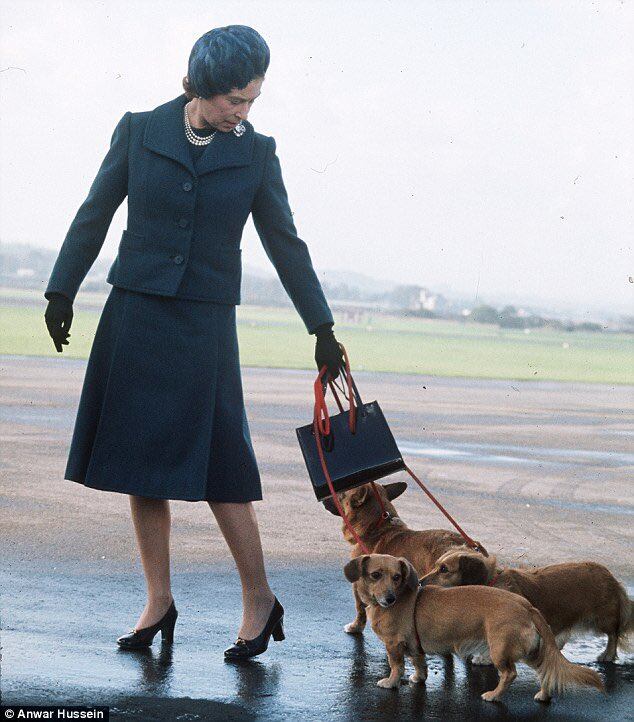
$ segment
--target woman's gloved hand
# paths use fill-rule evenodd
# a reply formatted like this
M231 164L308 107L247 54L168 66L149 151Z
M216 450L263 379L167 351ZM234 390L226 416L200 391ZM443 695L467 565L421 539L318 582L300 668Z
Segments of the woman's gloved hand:
M48 330L58 352L63 352L62 345L68 345L69 341L67 340L70 335L69 331L73 317L72 301L63 294L55 292L45 294L49 302L44 315Z
M332 379L336 379L339 375L340 368L344 366L344 362L343 353L333 333L331 323L321 325L315 330L316 337L315 360L319 371L325 364Z

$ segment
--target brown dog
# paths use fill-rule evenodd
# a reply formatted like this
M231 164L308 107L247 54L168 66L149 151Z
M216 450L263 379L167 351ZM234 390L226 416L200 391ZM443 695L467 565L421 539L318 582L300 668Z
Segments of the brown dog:
M403 482L396 482L383 485L375 482L375 487L380 495L384 508L388 515L388 519L381 519L381 510L369 483L338 495L345 514L356 532L371 553L379 553L405 557L411 563L420 575L427 573L432 568L439 557L450 549L465 548L463 538L457 533L442 529L434 529L418 531L410 529L400 517L391 502L407 489L407 484ZM355 591L354 595L357 614L355 620L344 627L345 632L352 634L363 632L367 620L365 607ZM343 536L353 547L351 555L353 559L364 553L344 523ZM336 516L340 515L330 496L324 502L325 508Z
M372 628L386 646L390 668L390 677L379 680L378 686L385 688L399 688L404 669L404 655L411 657L416 671L410 678L410 682L424 682L427 675L424 651L464 655L487 647L501 678L495 689L481 694L484 701L497 701L516 677L516 662L522 660L537 671L542 687L535 697L536 701L548 701L554 691L561 692L572 684L585 685L603 689L601 678L595 671L569 662L558 649L553 633L542 615L522 596L496 588L481 586L445 588L430 585L420 589L417 572L407 559L380 554L371 554L353 559L343 568L347 579L354 584L360 597L368 607Z
M489 584L521 595L542 613L556 637L561 650L575 630L584 630L608 636L606 649L598 656L598 661L615 661L617 654L617 647L628 648L628 636L634 627L633 604L624 588L604 566L593 562L562 563L531 570L504 568L497 568L495 556L486 558L469 550L452 550L439 557L432 571L423 578L429 583L446 587L476 584Z

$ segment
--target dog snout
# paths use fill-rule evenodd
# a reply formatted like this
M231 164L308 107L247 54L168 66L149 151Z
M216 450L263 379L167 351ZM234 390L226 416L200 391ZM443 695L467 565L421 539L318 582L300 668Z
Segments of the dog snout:
M382 598L377 600L382 607L388 607L393 605L396 601L396 597L393 592L387 592Z

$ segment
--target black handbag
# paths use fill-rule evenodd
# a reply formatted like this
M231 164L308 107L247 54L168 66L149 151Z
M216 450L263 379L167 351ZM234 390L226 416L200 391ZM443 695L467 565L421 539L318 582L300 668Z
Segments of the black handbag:
M321 369L314 384L315 402L313 423L295 429L316 497L319 501L331 497L348 530L363 554L370 554L369 550L347 517L338 496L339 492L370 482L379 507L380 515L376 522L381 523L391 518L373 481L404 469L462 536L466 545L488 557L488 551L465 532L423 483L405 463L402 457L377 401L364 404L351 374L349 361L345 348L340 344L346 366L340 372L349 392L341 389L344 396L349 402L349 410L345 411L335 389L335 383L329 379L328 383L341 413L330 418L325 400L327 367Z
M328 382L341 413L329 417L325 401L327 368L322 368L315 382L315 407L313 423L297 428L296 433L316 497L320 501L333 495L324 471L325 466L335 492L341 492L384 477L406 468L403 459L381 409L377 401L363 403L346 362L346 368L340 371L348 390L340 389L349 404L349 410L344 410L332 381Z

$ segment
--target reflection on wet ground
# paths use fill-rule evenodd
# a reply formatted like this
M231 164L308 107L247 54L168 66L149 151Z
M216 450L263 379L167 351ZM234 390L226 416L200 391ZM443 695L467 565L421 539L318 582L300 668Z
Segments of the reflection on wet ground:
M384 649L370 630L362 639L344 635L341 627L353 617L353 603L340 569L348 557L338 522L315 503L293 430L310 419L313 373L244 368L244 379L254 443L262 471L266 502L257 508L273 586L287 610L285 643L274 644L265 656L241 666L225 665L221 651L233 641L240 614L239 583L229 564L212 567L209 561L230 558L206 506L175 502L172 553L175 597L180 614L173 648L134 653L120 651L113 640L131 627L144 603L144 583L136 552L126 499L66 483L62 477L86 361L4 357L1 504L3 515L2 675L0 680L3 702L110 704L113 720L311 720L490 719L629 720L634 656L609 666L594 663L604 640L580 640L565 649L567 656L597 668L606 680L607 696L585 690L572 693L543 708L532 701L537 684L531 670L522 669L504 704L489 705L478 695L495 684L493 670L432 656L428 684L388 692L375 686L387 669ZM406 457L456 518L504 562L540 564L590 557L609 565L621 577L631 576L628 516L632 514L630 426L626 411L632 388L569 384L496 381L360 374L357 379L367 399L379 398ZM398 511L416 528L441 526L441 518L417 489L398 498Z
M549 707L541 707L532 700L537 681L532 671L523 667L504 704L491 705L480 700L480 693L495 686L496 674L490 667L473 667L461 660L431 656L427 686L403 684L399 692L378 689L375 682L387 671L384 648L369 629L363 637L347 636L341 627L354 616L349 587L338 568L275 568L270 572L273 586L286 608L286 642L273 644L263 657L241 664L226 664L221 650L232 641L239 615L240 603L236 574L224 568L175 574L174 591L180 613L174 646L161 648L158 636L154 648L138 652L119 651L113 640L128 628L143 602L142 579L136 575L86 575L25 564L4 566L3 663L2 688L4 703L104 703L113 707L111 719L166 720L238 719L375 720L412 719L627 719L634 672L634 657L629 656L612 665L593 662L603 646L603 639L582 639L566 646L565 653L571 660L591 664L606 679L607 696L583 689L556 699Z
M477 443L459 443L443 442L432 446L411 441L397 440L398 446L403 454L428 457L436 459L457 459L470 463L505 464L511 465L532 464L543 467L554 466L569 466L585 464L600 464L603 468L612 467L634 466L634 454L610 451L600 451L580 449L569 449Z

